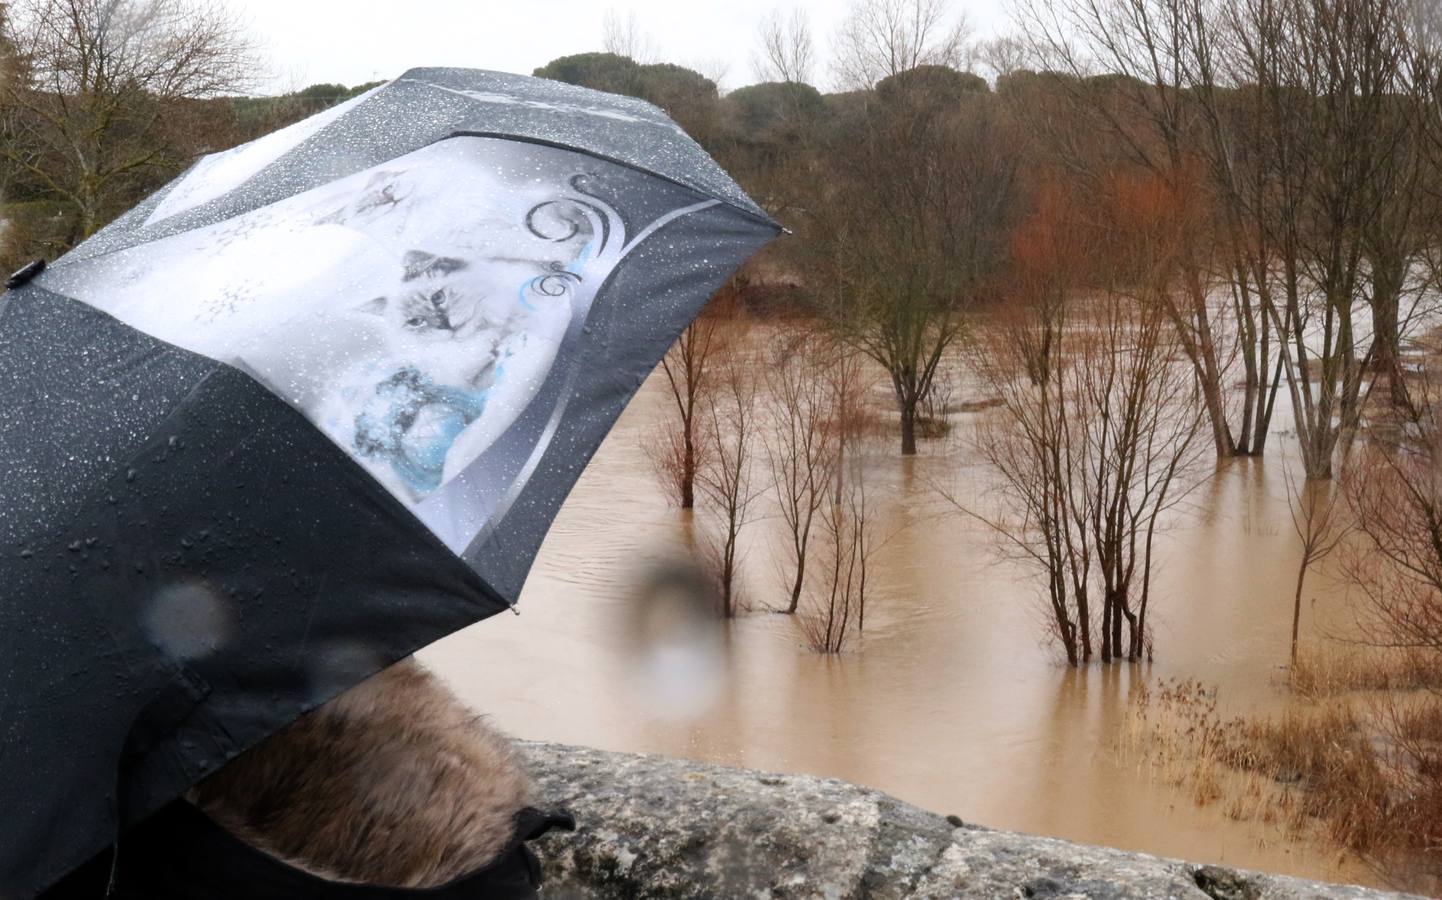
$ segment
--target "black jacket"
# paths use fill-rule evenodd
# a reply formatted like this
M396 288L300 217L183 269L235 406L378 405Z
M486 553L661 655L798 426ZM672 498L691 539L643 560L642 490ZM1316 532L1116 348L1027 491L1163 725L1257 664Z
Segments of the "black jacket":
M514 837L492 863L447 885L427 889L386 887L331 881L290 866L244 843L184 800L174 802L126 835L114 850L101 855L43 895L42 900L282 900L490 900L530 900L537 897L542 877L538 860L526 843L554 828L574 829L574 821L566 813L547 813L529 807L517 813Z

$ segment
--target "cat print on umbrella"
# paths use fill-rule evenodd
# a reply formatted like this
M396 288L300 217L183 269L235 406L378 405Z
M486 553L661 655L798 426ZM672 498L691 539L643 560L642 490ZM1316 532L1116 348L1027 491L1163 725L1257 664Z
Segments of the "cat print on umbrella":
M517 337L522 314L536 310L527 294L533 293L538 281L552 275L580 279L553 262L545 271L526 280L517 292L517 308L499 319L484 301L485 286L472 279L470 262L414 249L405 253L401 281L392 294L375 297L358 308L382 321L400 367L381 377L355 417L353 445L361 457L385 462L408 490L421 497L441 485L448 454L456 438L485 412L487 394L496 379L504 377L503 345ZM420 363L438 352L445 358L463 361L460 369L451 364L451 380L438 382ZM378 367L372 362L363 368L374 374Z
M546 379L568 330L618 260L615 249L622 227L614 212L578 188L576 162L546 148L460 137L438 143L222 222L100 258L91 272L55 276L71 291L103 284L105 310L155 336L243 368L297 408L405 503L420 504L486 450L529 405ZM180 302L155 303L158 284Z

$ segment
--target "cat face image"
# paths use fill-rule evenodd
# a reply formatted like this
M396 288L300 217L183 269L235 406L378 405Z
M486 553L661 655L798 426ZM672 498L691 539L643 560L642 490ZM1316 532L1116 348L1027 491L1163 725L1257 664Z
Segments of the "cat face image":
M463 275L472 267L466 261L452 257L436 255L420 250L406 252L403 263L404 272L399 289L393 294L372 299L361 307L362 311L382 318L389 324L392 334L411 338L416 342L432 344L470 339L485 331L497 331L500 325L492 317L496 304L490 304L493 312L487 312L483 285Z
M356 308L383 341L386 350L343 375L348 409L343 413L356 455L379 465L393 488L416 500L443 484L453 448L464 433L478 439L494 391L502 391L501 403L513 409L533 391L539 372L526 372L527 361L549 361L561 328L570 317L569 300L561 287L580 277L542 254L498 253L468 258L415 248L404 252L389 290Z

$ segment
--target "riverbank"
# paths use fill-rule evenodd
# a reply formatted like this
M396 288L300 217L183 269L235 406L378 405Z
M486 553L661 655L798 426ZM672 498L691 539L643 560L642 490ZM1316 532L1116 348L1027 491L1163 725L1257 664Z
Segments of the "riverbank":
M1442 775L1436 750L1442 746L1442 710L1438 703L1442 674L1428 656L1325 646L1304 651L1290 673L1290 688L1299 701L1281 714L1230 718L1218 713L1216 692L1197 682L1165 682L1134 697L1127 750L1153 777L1182 791L1199 807L1218 806L1230 819L1268 824L1296 840L1323 840L1365 859L1395 882L1435 896L1442 892L1437 863L1437 837L1442 816Z

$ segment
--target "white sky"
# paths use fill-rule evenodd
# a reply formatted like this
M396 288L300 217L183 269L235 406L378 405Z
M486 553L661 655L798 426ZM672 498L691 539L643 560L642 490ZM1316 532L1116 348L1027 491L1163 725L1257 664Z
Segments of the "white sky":
M657 60L687 65L715 78L718 63L726 68L722 89L733 89L756 81L751 64L758 23L774 9L802 8L809 15L821 63L812 80L826 87L829 38L849 7L849 0L614 0L270 0L230 0L267 55L272 77L259 89L267 94L322 82L356 83L391 78L413 66L448 65L526 73L558 56L602 49L603 22L612 8L624 19L634 12L639 28L655 47ZM1006 30L1002 0L952 0L980 37Z

